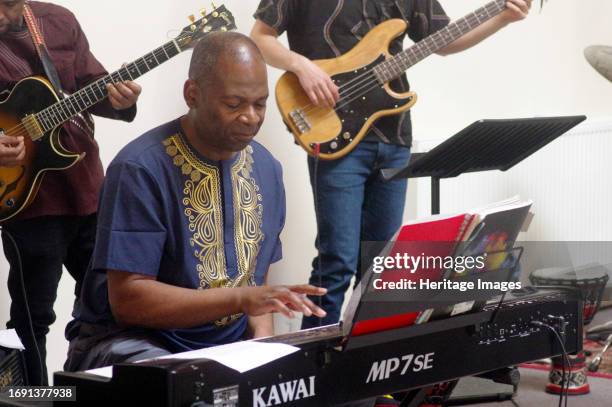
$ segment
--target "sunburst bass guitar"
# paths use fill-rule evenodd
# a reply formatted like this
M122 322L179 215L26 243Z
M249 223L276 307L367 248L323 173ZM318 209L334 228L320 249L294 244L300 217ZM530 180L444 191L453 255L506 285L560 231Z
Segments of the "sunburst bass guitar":
M202 12L203 17L198 20L190 15L191 24L184 28L177 37L151 52L118 70L92 83L73 94L60 99L46 78L40 77L25 78L16 84L5 99L0 102L0 132L12 136L23 136L27 155L18 165L10 167L0 167L0 222L10 219L27 207L34 199L46 171L67 169L75 165L84 155L66 150L61 144L62 124L108 97L106 84L136 79L156 67L194 45L196 41L210 32L232 30L236 28L233 15L223 5L208 14Z
M505 0L495 0L393 56L388 52L391 41L406 31L407 23L400 19L389 20L376 26L352 49L338 58L313 61L328 74L339 88L340 98L334 108L318 107L313 105L302 88L296 75L290 72L283 74L276 85L276 100L283 119L299 145L311 155L318 155L321 159L332 160L342 157L354 149L377 120L384 116L399 114L411 108L416 102L417 98L414 92L397 93L390 88L389 81L398 78L409 68L505 10Z

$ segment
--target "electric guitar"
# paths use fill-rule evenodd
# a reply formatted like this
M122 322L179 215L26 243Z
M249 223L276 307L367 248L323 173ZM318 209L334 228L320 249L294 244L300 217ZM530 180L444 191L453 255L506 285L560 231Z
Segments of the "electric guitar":
M337 58L313 61L324 71L329 74L334 83L339 87L339 100L333 108L321 107L313 105L301 86L296 75L287 71L279 80L276 87L276 100L283 119L299 145L310 154L328 160L338 159L353 150L376 121L383 116L396 115L408 110L416 103L417 98L414 92L397 93L390 88L389 81L398 78L409 68L506 9L505 0L495 0L422 40L394 56L389 53L389 43L406 31L407 23L400 19L388 20L373 28L353 49Z
M228 31L236 28L233 14L221 5L208 14L202 11L202 18L196 21L194 15L190 16L191 24L182 29L178 36L160 47L118 70L89 84L80 90L60 100L47 78L38 76L25 78L17 83L6 97L0 103L0 132L12 136L23 136L27 155L18 165L10 167L0 167L0 222L10 219L27 207L34 199L43 179L45 172L52 170L63 170L73 166L82 159L85 155L66 150L61 144L62 124L108 97L106 84L136 79L156 67L194 45L196 41L213 31Z

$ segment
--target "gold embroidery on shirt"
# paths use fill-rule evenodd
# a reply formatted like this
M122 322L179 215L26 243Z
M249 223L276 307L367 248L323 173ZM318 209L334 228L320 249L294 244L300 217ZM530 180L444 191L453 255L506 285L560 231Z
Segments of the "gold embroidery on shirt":
M181 136L177 134L163 141L167 153L185 177L183 203L192 236L190 243L194 250L193 254L198 260L197 271L200 282L200 289L223 287L235 287L255 285L254 276L260 245L264 238L262 230L263 209L259 187L251 175L253 162L251 145L242 151L231 169L234 215L235 240L238 274L234 279L228 277L224 249L223 214L221 190L221 179L218 168L204 163L195 156ZM215 325L219 327L225 326L240 318L243 314L237 314L215 321Z
M174 165L178 167L186 178L183 189L184 196L182 202L185 208L184 213L189 222L189 229L192 234L190 244L194 249L193 255L198 259L197 271L200 282L200 289L226 286L229 280L226 271L226 263L223 242L223 215L219 170L214 166L208 165L200 161L190 150L179 135L174 135L167 140L166 152L172 157Z
M255 285L254 278L254 272L261 242L264 237L262 230L263 207L261 203L262 197L259 191L259 187L251 176L253 162L251 146L247 146L242 152L232 168L232 178L234 199L235 235L235 244L237 252L238 266L241 280L247 278L248 285Z

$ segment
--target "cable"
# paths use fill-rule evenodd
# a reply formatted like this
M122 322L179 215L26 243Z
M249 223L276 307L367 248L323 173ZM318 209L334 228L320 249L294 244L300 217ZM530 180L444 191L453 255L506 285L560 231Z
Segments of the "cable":
M568 354L565 347L564 342L559 334L555 328L550 325L540 321L531 321L532 325L540 327L542 326L547 328L554 334L558 341L561 347L562 351L562 371L561 390L559 402L559 407L563 406L563 399L565 396L565 406L567 407L567 403L571 370L571 366ZM568 370L567 379L565 373L565 363L567 363ZM564 385L566 381L567 383L564 390ZM565 319L559 318L563 321Z
M313 184L314 207L317 223L319 226L319 214L318 191L318 169L320 157L320 144L316 143L313 150L314 154ZM317 232L315 244L318 252L317 255L318 281L318 287L322 287L322 264L320 242L320 232L318 225L317 227ZM317 305L322 309L322 296L317 296ZM318 327L322 326L322 318L318 318Z
M44 370L42 358L34 332L33 323L29 306L25 285L21 255L17 244L15 240L9 231L4 228L0 226L0 230L8 237L14 247L17 259L20 280L20 284L25 307L28 320L28 324L32 341L33 341L34 346L38 360L41 374L41 380L43 380L42 375L44 374Z

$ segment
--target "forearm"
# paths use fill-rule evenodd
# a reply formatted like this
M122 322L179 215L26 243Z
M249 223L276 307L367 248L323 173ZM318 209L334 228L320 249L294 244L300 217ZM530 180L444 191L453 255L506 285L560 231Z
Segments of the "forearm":
M500 14L499 14L459 38L444 48L440 49L437 53L440 55L447 55L463 51L474 46L495 33L509 24L509 22Z
M278 39L276 33L272 28L257 20L252 30L250 35L262 53L267 64L282 70L294 72L298 69L301 61L304 57L297 53L290 50L281 43Z
M259 316L250 316L248 320L249 332L249 336L252 338L258 338L270 336L274 336L274 329L273 314L266 314Z
M201 325L241 312L239 293L240 288L217 288L202 290L189 289L170 285L155 280L143 279L130 282L130 289L115 290L109 290L109 298L113 315L118 322L125 325L146 327L156 329L171 329L188 328Z

